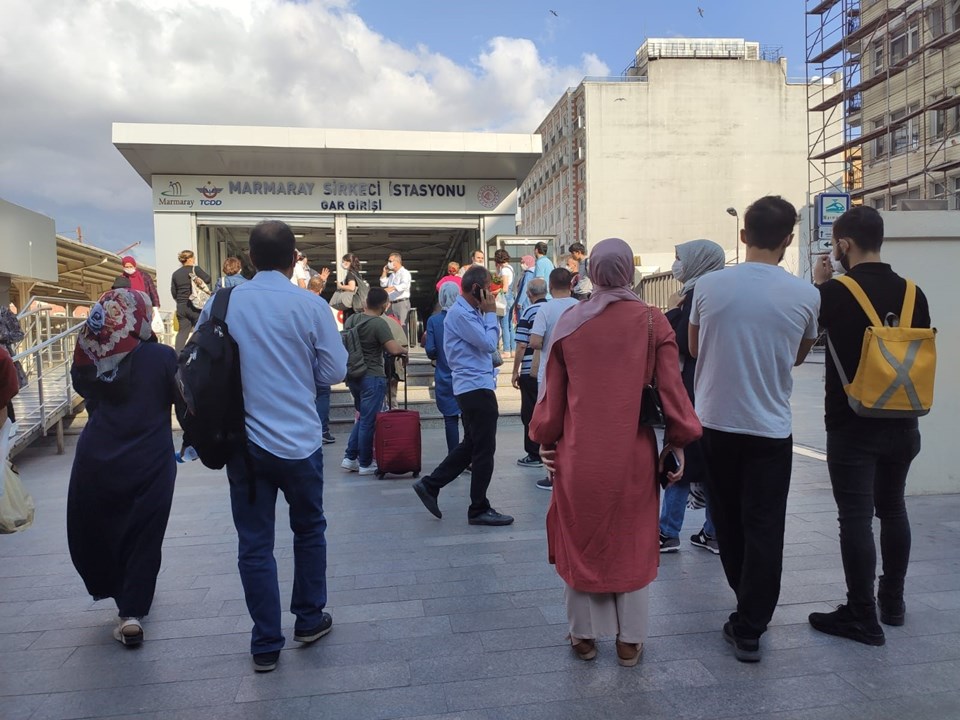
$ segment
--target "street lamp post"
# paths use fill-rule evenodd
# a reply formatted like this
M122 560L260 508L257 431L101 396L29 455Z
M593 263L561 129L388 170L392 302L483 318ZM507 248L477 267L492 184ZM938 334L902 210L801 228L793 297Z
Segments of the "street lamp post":
M738 211L733 207L728 207L726 211L729 215L735 217L736 221L735 251L736 255L736 264L739 264L740 229L740 223Z

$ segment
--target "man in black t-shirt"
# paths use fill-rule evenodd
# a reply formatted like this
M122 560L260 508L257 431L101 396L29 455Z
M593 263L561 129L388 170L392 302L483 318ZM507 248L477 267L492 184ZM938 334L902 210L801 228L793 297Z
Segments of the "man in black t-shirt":
M831 352L826 355L826 384L825 415L828 469L839 513L841 553L847 587L847 603L831 613L811 613L809 620L814 629L871 645L883 645L886 639L877 618L876 607L879 603L880 621L888 625L904 625L904 581L909 560L911 535L904 499L905 483L911 463L921 449L917 418L882 419L857 416L852 410ZM900 316L908 283L879 257L884 231L882 218L875 209L860 206L847 211L833 226L833 260L861 286L880 317ZM871 323L851 292L839 282L831 280L834 266L826 255L815 265L814 278L821 292L820 324L828 334L846 377L852 380L858 367L865 330ZM911 327L930 328L930 317L927 298L918 288ZM876 552L872 526L874 513L880 519L882 569L875 603Z

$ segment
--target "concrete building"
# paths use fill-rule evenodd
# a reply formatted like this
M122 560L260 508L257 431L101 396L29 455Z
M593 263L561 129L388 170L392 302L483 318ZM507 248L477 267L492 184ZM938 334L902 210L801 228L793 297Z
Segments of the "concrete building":
M726 212L733 207L741 216L749 203L766 194L780 194L798 207L807 202L807 90L805 81L789 81L784 58L766 59L758 43L724 39L649 39L638 49L634 63L620 78L587 78L563 95L536 131L543 137L543 155L520 188L521 232L557 236L561 251L577 240L589 246L608 236L620 236L631 244L643 265L670 268L676 244L696 238L711 238L724 246L730 259L736 258L737 219Z
M960 0L807 0L808 72L824 75L833 74L840 78L843 92L828 98L812 92L809 107L827 118L842 121L840 132L815 125L811 127L811 139L827 138L826 148L811 152L812 183L841 164L849 168L843 188L857 200L881 210L960 209ZM856 172L856 163L862 164L862 172Z
M6 306L11 300L22 302L16 292L21 295L33 285L39 282L56 282L58 277L57 250L54 219L0 199L0 306Z

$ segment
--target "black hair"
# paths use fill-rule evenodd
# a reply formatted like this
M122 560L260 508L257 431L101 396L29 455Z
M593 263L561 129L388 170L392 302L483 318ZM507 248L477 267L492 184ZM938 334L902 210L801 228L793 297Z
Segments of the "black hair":
M471 265L464 274L461 281L462 288L466 293L470 293L474 285L478 285L484 289L488 289L490 282L490 275L485 267L477 265Z
M548 251L548 246L546 242L540 242L536 243L535 248L535 252L543 256L546 256Z
M342 262L348 262L350 265L350 269L358 273L360 272L361 268L361 264L359 259L356 254L349 253L342 256Z
M573 276L571 272L565 267L553 269L549 276L549 286L551 290L558 289L570 289Z
M569 253L575 253L586 254L586 248L581 242L577 242L572 244L569 248Z
M869 252L876 252L880 250L884 236L884 225L882 217L876 209L866 206L856 206L843 213L834 223L832 231L835 239L848 238L860 249Z
M385 289L379 287L371 286L368 292L367 301L367 308L374 310L381 310L389 301L389 296Z
M766 196L756 201L748 207L744 216L744 227L747 245L765 250L774 250L783 245L789 235L794 232L794 228L797 223L798 217L795 207L780 196Z
M285 271L294 264L295 244L294 234L290 227L282 221L271 220L258 223L252 230L250 234L250 259L258 271L268 271L272 270Z

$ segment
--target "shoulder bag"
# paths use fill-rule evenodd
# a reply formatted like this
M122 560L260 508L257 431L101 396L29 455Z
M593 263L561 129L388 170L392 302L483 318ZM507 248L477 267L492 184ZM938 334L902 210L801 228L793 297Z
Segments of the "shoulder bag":
M661 428L665 427L665 422L662 404L657 385L656 374L656 358L653 328L653 308L648 308L648 331L647 378L642 389L639 425L648 427Z

